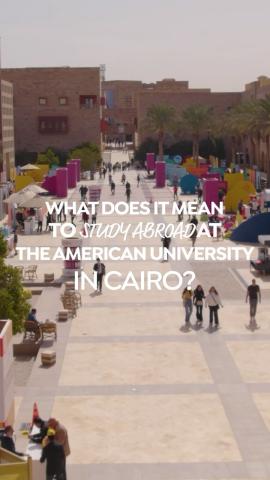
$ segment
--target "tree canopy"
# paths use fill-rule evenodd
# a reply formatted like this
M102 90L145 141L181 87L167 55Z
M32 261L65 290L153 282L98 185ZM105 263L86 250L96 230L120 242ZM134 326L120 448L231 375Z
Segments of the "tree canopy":
M50 166L50 167L54 165L59 165L59 158L51 148L49 148L43 153L39 153L37 157L36 163L39 164L49 164Z
M15 334L22 331L25 319L30 308L30 305L28 301L31 296L30 292L24 289L21 282L21 278L19 270L11 266L5 264L5 259L7 252L6 243L2 235L0 235L0 318L12 320L13 326L13 333Z
M96 144L90 143L85 143L71 150L69 156L71 158L81 158L81 167L82 171L87 171L94 170L100 165L101 161L101 155L100 148Z

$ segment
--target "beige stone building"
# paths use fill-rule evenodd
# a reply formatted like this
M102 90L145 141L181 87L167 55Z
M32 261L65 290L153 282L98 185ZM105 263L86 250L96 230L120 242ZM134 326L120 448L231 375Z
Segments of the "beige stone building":
M102 84L102 88L104 100L103 121L103 127L104 140L113 139L119 139L134 143L135 135L137 128L137 101L138 95L141 90L143 85L141 81L132 81L118 80L116 81L104 81Z
M80 68L61 67L57 68L26 68L2 69L2 78L13 83L14 92L16 151L42 152L50 146L65 151L84 142L93 142L100 145L101 141L100 123L101 119L101 103L100 68Z
M177 81L173 79L166 79L152 84L144 84L142 89L139 93L137 99L137 112L138 124L139 144L146 134L143 128L143 123L149 108L153 105L163 104L173 106L179 116L188 106L200 104L211 107L217 115L224 113L241 102L241 92L213 92L209 89L197 89L189 88L189 83L186 81Z
M1 79L0 82L0 178L1 182L5 182L11 178L15 163L14 129L14 121L13 98L13 85L9 82L5 81Z

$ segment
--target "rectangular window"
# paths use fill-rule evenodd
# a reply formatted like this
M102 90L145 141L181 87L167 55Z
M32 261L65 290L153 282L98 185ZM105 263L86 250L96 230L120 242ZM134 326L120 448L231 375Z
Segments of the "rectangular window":
M59 105L63 106L68 104L68 100L67 97L59 97Z
M67 134L68 132L68 117L60 116L55 117L49 116L43 117L45 116L41 117L38 117L38 130L40 134Z
M80 95L79 100L80 104L80 108L87 108L89 109L94 108L97 104L97 95Z
M47 105L47 98L45 97L39 97L39 105Z

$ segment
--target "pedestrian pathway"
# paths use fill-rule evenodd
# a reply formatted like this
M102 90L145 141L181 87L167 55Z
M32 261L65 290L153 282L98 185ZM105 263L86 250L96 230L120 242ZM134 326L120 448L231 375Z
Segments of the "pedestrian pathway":
M185 331L180 329L184 318L179 292L126 290L112 292L104 288L103 295L93 296L89 290L82 292L83 305L74 319L65 325L59 325L60 333L57 345L57 365L48 370L40 369L38 357L27 386L17 390L18 404L17 425L31 415L32 403L37 400L42 416L56 416L68 428L72 452L68 460L68 479L119 480L213 480L254 479L265 480L270 478L270 416L269 412L270 396L270 336L269 297L263 295L264 307L260 309L258 319L261 328L253 333L248 328L247 307L244 303L245 285L241 280L247 262L231 266L224 264L177 262L158 263L148 260L144 262L106 262L107 270L134 271L137 279L141 270L182 271L195 269L197 283L202 283L206 290L213 284L220 290L225 308L220 312L222 329L210 335L207 329ZM127 180L131 183L131 201L172 200L171 189L154 190L152 181L144 179L138 189L136 185L137 171L126 171ZM115 174L116 192L112 198L107 177L102 184L102 200L125 201L124 188L120 183L121 172ZM104 245L110 242L94 238L83 241L85 245ZM128 222L153 221L154 216L147 217L128 217ZM50 292L48 288L42 295L48 296L48 314L55 309L50 303ZM119 222L119 217L103 218L98 214L98 221ZM112 154L113 161L125 159L122 151ZM94 265L84 262L84 270L90 274ZM160 240L142 241L146 245L160 245ZM186 239L181 245L191 246ZM79 194L74 192L73 198L79 199ZM61 261L54 266L60 270ZM213 241L203 240L202 245ZM208 319L205 311L205 328Z

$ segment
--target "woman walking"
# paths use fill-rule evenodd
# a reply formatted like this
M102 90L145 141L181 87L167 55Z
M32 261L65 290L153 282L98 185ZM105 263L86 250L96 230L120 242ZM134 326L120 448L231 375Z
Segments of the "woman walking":
M193 304L195 305L196 309L196 311L197 325L201 326L203 322L203 299L205 299L205 296L204 291L201 285L198 285L194 291L193 298Z
M221 300L218 293L216 289L212 286L210 289L208 294L205 299L205 305L209 307L209 327L210 329L213 325L213 321L215 321L215 325L217 329L219 325L218 311L221 305L222 308L223 306Z
M187 286L182 293L183 305L185 309L185 322L186 326L189 326L190 324L190 318L192 314L193 307L192 300L193 293L191 287L189 286Z

